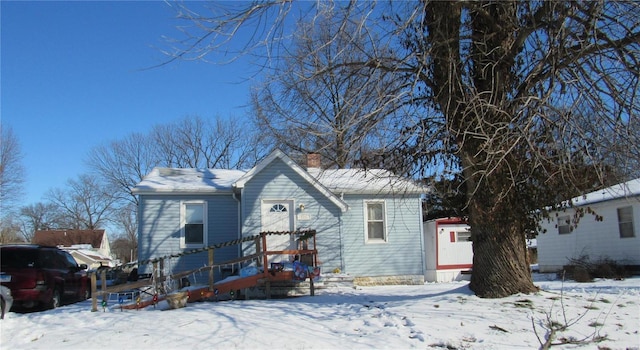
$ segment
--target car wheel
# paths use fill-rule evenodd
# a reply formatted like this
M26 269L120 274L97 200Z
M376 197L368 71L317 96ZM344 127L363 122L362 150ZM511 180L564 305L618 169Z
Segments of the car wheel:
M91 297L90 289L89 288L85 288L83 295L83 297L82 301L85 301Z
M61 304L61 293L59 288L55 288L52 294L52 296L51 300L49 304L49 307L52 309L58 308Z

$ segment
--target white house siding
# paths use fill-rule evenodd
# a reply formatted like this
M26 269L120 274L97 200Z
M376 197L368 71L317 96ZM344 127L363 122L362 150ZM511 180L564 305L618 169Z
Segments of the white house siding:
M186 196L156 195L152 196L141 195L139 205L139 222L138 257L140 261L176 254L180 254L192 249L189 248L180 248L180 202L186 200L207 200L208 240L208 245L230 241L238 238L238 203L230 194L203 196L192 195ZM204 266L208 261L208 254L204 252L196 254L187 255L167 261L165 268L173 272L189 270ZM224 248L215 250L214 261L220 262L239 257L238 245ZM139 273L151 273L151 265L143 265L139 267Z
M622 264L633 265L640 265L640 201L640 197L630 197L596 203L589 205L599 215L603 217L604 221L596 221L592 215L586 213L577 226L571 233L560 235L556 226L557 220L553 214L551 221L544 220L541 224L546 231L537 236L538 252L538 264L541 272L551 272L560 270L569 263L570 259L586 255L593 260L597 260L601 258L607 258L615 260ZM633 206L634 237L620 239L617 214L617 207ZM573 218L574 209L570 209L565 212L559 212L558 215L563 216L568 215Z
M325 196L278 158L276 159L246 183L242 193L242 228L243 236L251 236L260 233L262 227L261 222L261 204L263 200L293 200L293 209L295 210L294 229L313 229L317 231L317 237L318 259L324 271L330 271L336 268L341 268L340 233L340 209ZM251 241L243 245L243 255L255 254L255 246ZM299 209L301 204L305 205L303 210Z
M437 265L437 248L436 224L435 220L431 220L424 223L423 229L425 252L425 264L427 273L432 270L435 273Z
M385 283L384 277L389 276L389 282L393 283L394 278L402 277L423 283L424 270L421 213L421 202L417 195L411 198L394 198L386 193L378 195L345 195L344 199L349 204L349 211L344 213L343 226L343 234L345 263L344 272L354 276L378 277L376 282ZM387 241L383 243L365 243L364 204L366 200L384 200L386 204L386 230Z
M469 231L469 226L458 219L440 219L436 220L431 220L424 223L424 237L426 266L425 279L430 282L444 282L467 279L470 275L465 275L461 272L470 270L473 262L473 253L472 242L468 241L458 241L458 237L454 237L456 241L452 242L452 234Z

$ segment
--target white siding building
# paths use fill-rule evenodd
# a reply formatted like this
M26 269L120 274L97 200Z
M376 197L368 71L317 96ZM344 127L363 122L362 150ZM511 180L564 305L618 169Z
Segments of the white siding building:
M466 222L461 219L455 218L441 218L424 222L425 266L425 280L429 282L446 282L467 279L470 275L465 273L471 270L473 262L473 252L470 228Z
M640 239L638 235L638 225L640 221L640 178L623 183L573 199L574 207L566 210L551 214L551 220L544 220L541 224L546 231L537 236L538 250L538 260L540 272L554 272L559 271L573 259L586 256L591 260L595 261L605 258L613 260L623 265L640 266ZM571 224L576 210L590 208L596 215L585 213L575 228Z

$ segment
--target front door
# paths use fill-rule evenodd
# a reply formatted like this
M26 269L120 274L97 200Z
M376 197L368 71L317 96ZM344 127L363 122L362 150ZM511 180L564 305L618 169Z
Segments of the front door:
M294 230L294 213L292 200L264 200L262 203L262 232L289 232ZM267 235L267 245L266 249L270 251L278 251L282 250L295 249L293 235ZM269 262L278 262L289 260L288 256L275 255L269 257Z

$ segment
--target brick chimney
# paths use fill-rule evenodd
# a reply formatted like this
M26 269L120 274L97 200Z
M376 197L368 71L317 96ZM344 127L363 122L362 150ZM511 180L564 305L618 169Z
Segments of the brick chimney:
M321 168L321 155L317 153L311 153L307 154L307 168Z

